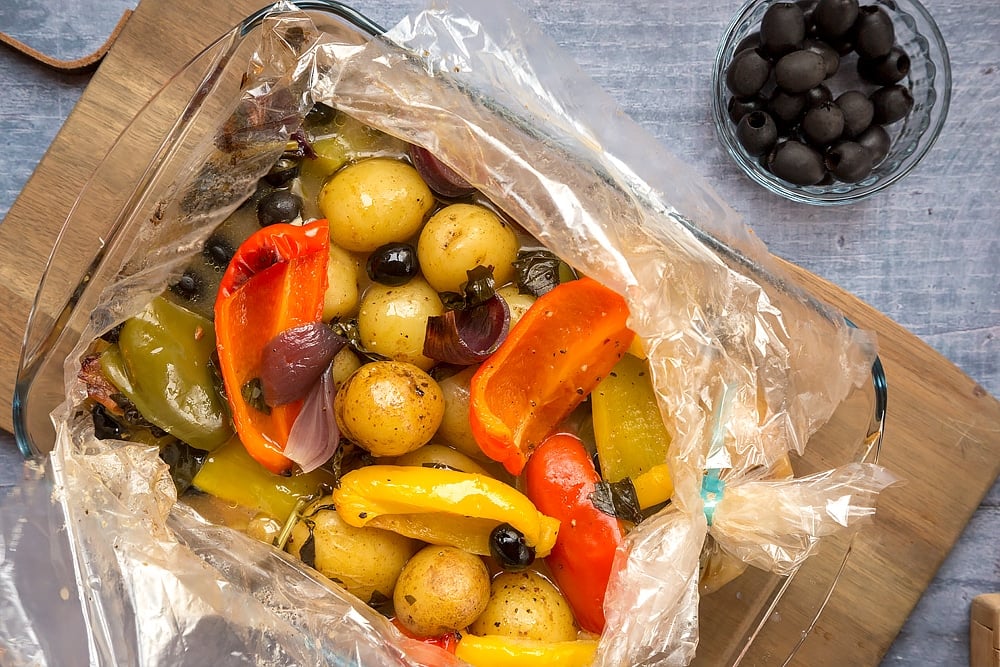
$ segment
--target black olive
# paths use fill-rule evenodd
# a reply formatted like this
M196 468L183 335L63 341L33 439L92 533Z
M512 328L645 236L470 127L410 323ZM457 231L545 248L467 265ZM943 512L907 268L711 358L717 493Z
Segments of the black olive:
M800 142L792 140L777 144L768 158L768 164L771 172L780 178L797 185L813 185L821 181L826 174L822 156L814 149Z
M851 141L843 141L831 147L825 155L825 165L833 176L842 182L855 183L867 177L872 172L872 157L870 152L858 143Z
M281 189L269 193L260 200L257 207L257 216L259 224L263 227L279 223L289 223L299 216L302 205L302 198L287 190Z
M908 115L914 104L912 95L907 87L897 84L880 88L871 94L870 99L873 106L873 119L876 124L890 124L902 119Z
M771 64L757 49L747 49L736 54L726 71L726 84L730 91L740 97L750 97L756 95L766 83L771 73Z
M366 270L370 279L381 284L389 286L399 286L405 284L415 277L419 270L419 265L416 250L412 245L405 243L389 243L375 249L368 258L366 265Z
M840 55L837 50L821 40L811 39L803 41L803 49L817 53L823 58L825 66L826 75L827 79L837 73L840 65Z
M854 51L855 45L853 33L850 32L840 37L827 39L826 43L838 53L840 57L846 56Z
M836 103L844 115L844 137L853 138L865 130L872 122L874 109L872 102L861 91L847 91L836 98Z
M203 287L201 278L195 273L189 270L184 272L178 280L169 287L172 292L180 297L190 301L198 297L202 291Z
M858 59L857 69L860 76L869 81L881 85L892 85L902 80L909 72L911 64L909 57L900 47L894 46L887 55L876 59Z
M738 123L744 115L751 112L765 109L766 101L760 97L742 98L734 97L730 97L727 106L728 115L734 124Z
M860 12L854 27L855 50L860 57L871 59L883 57L889 53L893 46L895 39L894 28L891 18L879 7L872 5L860 8Z
M108 439L122 439L123 431L122 426L108 413L106 408L100 404L94 404L92 411L92 418L94 429L94 434L96 438L101 440Z
M802 129L807 141L816 146L825 146L840 138L844 127L844 115L840 108L832 102L826 102L809 110L805 115L802 122Z
M793 93L802 93L822 83L826 76L826 66L824 58L816 52L807 50L796 50L782 57L776 64L774 68L776 84L783 90Z
M796 3L803 13L804 21L807 35L813 34L815 31L815 27L813 17L816 5L816 0L796 0Z
M236 250L229 241L219 236L213 235L206 241L202 252L208 263L218 269L225 269L235 254Z
M807 97L802 94L791 94L776 88L768 101L767 109L777 125L785 128L794 126L798 123L807 105Z
M761 38L759 32L753 32L742 39L733 51L735 55L746 49L758 49L761 45Z
M821 37L828 38L840 37L850 30L859 14L859 5L857 0L818 0L812 16L817 32Z
M517 572L525 569L535 560L535 549L527 545L524 534L508 523L502 523L491 531L489 542L491 555L505 571Z
M799 6L791 2L782 2L769 6L762 18L759 32L762 50L769 55L775 57L780 57L792 51L799 49L805 36L805 21L803 13Z
M765 111L755 111L743 116L737 127L737 137L741 144L751 156L758 156L767 153L776 143L778 135L777 128L772 118Z
M872 158L873 167L881 163L888 154L891 147L891 139L887 131L880 125L872 125L856 138L856 142L868 150Z
M820 84L805 93L807 107L811 108L827 102L832 102L833 98L832 93L826 85Z
M278 188L285 186L299 175L299 161L293 158L287 157L281 157L275 164L268 173L264 177L264 181L271 186Z

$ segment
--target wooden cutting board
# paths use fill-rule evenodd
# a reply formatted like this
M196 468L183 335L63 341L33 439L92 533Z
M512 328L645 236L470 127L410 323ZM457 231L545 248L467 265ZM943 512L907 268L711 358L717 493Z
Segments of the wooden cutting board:
M884 492L874 528L863 532L855 542L854 552L823 616L804 644L795 665L875 665L879 662L970 517L1000 472L1000 403L933 350L885 316L835 286L792 265L789 269L810 291L843 310L859 326L877 331L890 394L882 463L908 481ZM0 350L0 427L11 429L10 403L25 324L36 288L59 227L77 195L116 136L163 83L202 48L264 2L249 0L228 3L146 0L139 6L0 228L0 337L9 343ZM767 632L758 640L767 646ZM791 628L798 621L785 617Z

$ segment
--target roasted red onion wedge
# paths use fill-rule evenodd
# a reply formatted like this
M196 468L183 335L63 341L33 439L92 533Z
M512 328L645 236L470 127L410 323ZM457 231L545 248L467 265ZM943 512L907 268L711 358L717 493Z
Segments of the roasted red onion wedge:
M346 339L336 334L321 321L288 329L280 333L267 344L264 351L260 376L265 402L272 407L289 403L303 398L329 366L333 358L347 343Z
M467 181L424 148L414 145L410 145L410 155L414 165L421 177L433 191L442 196L452 198L465 196L471 194L475 189Z
M462 310L447 310L440 316L428 318L427 328L423 353L428 357L449 363L463 365L470 365L481 362L494 352L507 335L509 329L510 315L507 303L500 297L495 295L478 305Z
M339 444L340 436L334 415L333 403L336 390L332 373L332 365L328 365L318 380L311 385L300 412L291 428L283 454L298 465L305 474L321 466L333 456Z

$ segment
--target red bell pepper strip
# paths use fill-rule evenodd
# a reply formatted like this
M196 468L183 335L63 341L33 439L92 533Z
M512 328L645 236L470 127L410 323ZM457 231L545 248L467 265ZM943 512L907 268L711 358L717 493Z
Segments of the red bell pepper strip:
M262 356L266 345L279 333L290 328L321 321L327 280L326 267L329 255L329 236L327 220L319 220L303 226L284 224L270 225L253 234L241 244L223 276L215 305L215 325L220 368L237 434L251 456L274 474L288 474L293 462L282 454L291 428L301 408L302 400L269 408L258 402L251 404L244 395L244 388L260 377Z
M392 618L392 624L405 636L430 646L434 646L443 650L450 654L454 654L458 644L459 636L455 631L432 637L421 637L410 632L397 618Z
M526 494L542 512L560 520L560 530L551 553L545 561L583 629L600 634L605 625L603 605L616 551L624 536L617 519L599 510L590 499L600 478L582 442L574 435L559 433L547 438L530 457L524 471Z
M635 334L625 326L629 313L625 299L591 278L584 278L561 284L541 296L522 317L497 350L477 370L470 383L470 421L473 434L482 451L515 475L520 473L532 450L553 431L594 388L628 350Z

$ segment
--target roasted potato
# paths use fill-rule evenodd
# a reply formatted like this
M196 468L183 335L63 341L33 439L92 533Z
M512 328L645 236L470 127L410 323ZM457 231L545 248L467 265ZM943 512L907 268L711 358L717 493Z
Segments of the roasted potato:
M571 609L560 591L550 582L533 569L520 572L505 572L496 576L491 583L489 601L483 612L468 628L475 635L499 635L553 642L575 640L578 634Z
M294 527L286 546L287 551L326 576L338 583L365 602L370 601L375 591L387 598L391 598L398 578L405 564L421 545L418 541L381 529L368 527L358 528L344 523L334 508L332 496L326 496L313 502L303 513L302 517Z
M341 434L376 456L399 456L416 449L430 441L440 425L444 411L443 395L439 386L427 373L410 363L391 361L376 361L361 366L341 385L334 400L334 412Z
M489 573L481 558L457 548L446 546L428 546L413 556L403 569L397 582L393 597L394 607L399 621L409 632L422 637L431 637L465 628L482 613L488 603L490 588Z

